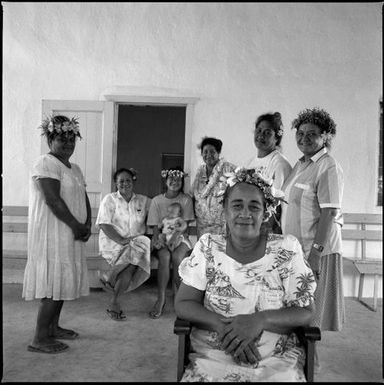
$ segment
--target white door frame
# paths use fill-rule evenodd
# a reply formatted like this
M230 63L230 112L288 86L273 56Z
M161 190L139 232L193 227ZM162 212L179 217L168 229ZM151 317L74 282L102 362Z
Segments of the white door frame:
M128 95L104 94L103 96L105 100L114 103L113 135L112 152L112 156L111 163L113 168L116 168L117 160L117 127L118 105L121 104L142 105L163 106L186 106L185 132L184 153L184 171L190 175L191 167L191 145L193 126L193 118L195 105L200 99L196 97L183 97L161 96L140 96ZM189 177L186 182L187 187L189 190L191 182Z
M101 162L102 168L100 178L100 183L98 183L94 186L89 185L88 187L93 188L100 191L102 197L111 192L113 187L112 174L112 156L113 152L112 147L112 140L116 135L114 124L113 103L108 101L84 100L50 100L42 99L42 113L43 117L52 115L54 111L63 111L67 110L72 111L93 111L103 113L102 138L102 145ZM49 150L45 138L41 138L41 154L45 153Z

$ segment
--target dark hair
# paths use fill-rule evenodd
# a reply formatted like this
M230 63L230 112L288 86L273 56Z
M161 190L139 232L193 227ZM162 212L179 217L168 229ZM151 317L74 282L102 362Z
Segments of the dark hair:
M224 208L228 200L230 192L232 191L234 187L238 185L240 183L237 183L231 186L227 185L224 192L222 200L222 204ZM263 199L263 203L264 211L266 210L267 204L267 200L262 190L257 186L253 184L249 184L256 187L262 193ZM245 183L247 182L243 182L241 183Z
M123 168L119 168L113 175L113 179L116 184L117 178L122 172L126 172L131 175L133 181L135 181L137 178L136 174L137 175L136 171L131 168L132 169Z
M309 123L316 125L320 129L321 133L327 133L331 135L325 140L325 146L330 148L332 138L336 135L336 125L334 121L328 113L324 110L317 107L310 109L306 109L300 112L299 113L296 119L293 120L292 125L292 129L298 129L301 125Z
M222 203L223 207L225 208L228 201L229 195L233 188L238 185L238 183L232 186L227 186L224 193ZM252 184L250 184L254 186L260 191L263 198L263 206L264 212L263 216L267 215L266 214L267 204L267 200L262 191L258 186ZM263 221L260 228L260 233L264 234L268 234L270 232L268 226L267 222ZM226 226L226 231L228 235L229 233L229 229L227 224Z
M198 147L201 151L202 152L205 145L212 145L216 150L219 154L221 152L222 146L223 144L221 140L213 137L204 137Z
M173 166L175 167L171 167L166 171L171 171L173 170L178 171L182 171L184 174L184 171L182 167L178 166ZM168 178L168 174L166 178L162 178L163 182L163 191L166 192L167 190L166 182ZM182 184L180 190L182 192L184 192L184 177L185 179L184 175L181 179L182 180Z
M53 116L47 117L43 120L41 125L38 127L42 129L42 136L46 136L47 142L49 146L53 140L58 136L64 135L69 132L71 132L77 137L82 138L79 131L78 126L78 118L73 118L71 119L66 116L62 115ZM65 129L65 125L68 127Z
M274 113L267 113L260 115L257 119L255 123L255 130L262 121L266 121L270 123L275 133L276 141L276 146L279 146L281 142L283 134L283 126L282 122L281 115L278 111Z

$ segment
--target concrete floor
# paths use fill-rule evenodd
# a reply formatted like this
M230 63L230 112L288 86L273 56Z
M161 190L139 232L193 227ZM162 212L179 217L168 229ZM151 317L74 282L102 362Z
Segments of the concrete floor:
M65 301L62 313L62 326L73 329L80 333L80 339L66 342L71 346L66 352L55 355L33 353L26 350L34 331L38 305L37 301L24 301L21 297L22 286L18 284L3 284L3 371L2 382L172 382L176 380L177 338L173 333L173 323L175 318L172 302L171 291L168 291L168 299L164 314L160 319L152 320L147 315L156 297L156 283L153 277L141 287L124 297L124 309L130 318L125 322L114 322L105 313L109 295L102 291L91 291L90 296L73 301ZM346 298L347 322L342 332L325 332L318 346L322 369L320 374L315 377L316 382L383 382L382 360L382 300L377 312L372 312L353 298Z

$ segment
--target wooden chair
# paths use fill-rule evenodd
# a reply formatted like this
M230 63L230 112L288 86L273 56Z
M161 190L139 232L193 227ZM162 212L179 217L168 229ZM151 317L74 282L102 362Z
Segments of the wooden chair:
M314 382L314 356L315 342L321 340L321 333L319 328L315 327L299 327L294 330L305 349L306 355L306 361L304 371L307 382ZM178 352L177 375L177 381L179 382L189 361L188 354L190 350L190 342L191 322L178 318L176 318L174 325L174 332L178 337Z

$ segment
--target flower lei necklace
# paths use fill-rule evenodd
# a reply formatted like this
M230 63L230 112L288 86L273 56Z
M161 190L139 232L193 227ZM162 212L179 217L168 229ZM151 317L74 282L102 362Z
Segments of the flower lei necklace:
M43 131L43 135L49 136L54 133L60 134L64 134L68 132L73 132L75 136L81 137L79 127L78 119L73 117L69 121L59 122L54 122L54 116L44 119L40 127Z
M220 158L217 164L215 165L211 175L210 176L209 181L202 191L197 193L198 198L202 199L206 199L210 193L213 187L217 185L219 181L222 176L222 171L224 167L224 162L223 158ZM201 168L200 173L201 174L206 170L206 166L204 164Z

